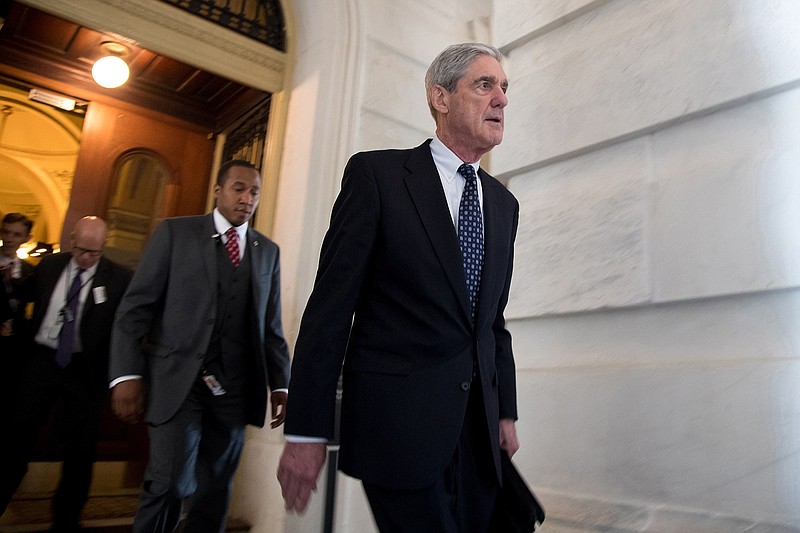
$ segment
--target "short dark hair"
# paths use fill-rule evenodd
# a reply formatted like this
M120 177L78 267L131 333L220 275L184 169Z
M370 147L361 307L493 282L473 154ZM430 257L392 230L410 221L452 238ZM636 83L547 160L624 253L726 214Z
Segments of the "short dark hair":
M12 212L5 215L2 220L2 225L17 223L21 223L27 228L27 232L30 234L33 226L33 222L30 218L25 215L21 213Z
M234 159L226 162L221 165L217 174L217 185L222 186L226 180L228 171L234 167L239 167L250 168L254 169L258 171L257 167L253 164L245 160Z

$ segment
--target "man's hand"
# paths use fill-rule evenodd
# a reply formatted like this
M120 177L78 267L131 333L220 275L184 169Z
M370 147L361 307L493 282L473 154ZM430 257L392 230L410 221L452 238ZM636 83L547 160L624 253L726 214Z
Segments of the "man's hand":
M270 401L272 410L271 413L272 417L271 426L273 429L283 424L285 419L285 410L288 397L288 393L281 391L272 392Z
M311 497L311 492L317 489L317 479L326 459L326 443L311 443L287 442L278 466L277 477L281 486L286 509L300 513L304 512Z
M111 395L111 402L113 411L118 418L127 423L135 423L140 419L144 411L144 397L143 384L141 379L131 379L118 383L113 387Z
M499 440L500 448L506 452L511 459L519 448L519 444L515 426L515 421L512 419L501 419L499 422Z

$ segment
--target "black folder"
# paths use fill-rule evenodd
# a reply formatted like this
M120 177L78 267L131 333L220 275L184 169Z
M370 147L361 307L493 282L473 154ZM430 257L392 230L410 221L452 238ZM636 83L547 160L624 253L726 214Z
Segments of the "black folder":
M503 480L503 486L499 493L492 523L492 533L531 533L535 531L536 526L545 520L545 511L523 478L519 473L505 451L501 451L501 465Z

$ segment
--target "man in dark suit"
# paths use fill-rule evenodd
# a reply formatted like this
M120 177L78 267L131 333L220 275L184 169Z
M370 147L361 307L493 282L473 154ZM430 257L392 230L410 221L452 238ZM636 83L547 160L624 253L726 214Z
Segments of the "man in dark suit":
M104 402L108 398L107 380L110 333L116 309L130 280L130 271L102 257L106 233L106 222L96 217L85 217L76 224L71 236L71 251L45 257L35 268L23 290L24 301L34 301L33 315L28 331L33 341L18 376L8 376L6 382L15 386L13 403L6 422L7 432L0 445L0 508L3 512L26 472L28 459L39 430L57 399L63 400L63 412L59 418L60 440L64 454L61 479L53 501L54 531L77 531L81 511L87 499L90 485L100 416Z
M499 484L501 454L517 451L515 371L510 338L503 315L509 291L518 214L517 200L496 180L478 167L479 158L502 140L507 81L496 48L470 42L447 48L433 61L426 76L428 102L437 125L436 137L413 149L358 153L350 158L322 247L316 281L302 320L295 351L285 431L287 442L277 471L287 509L304 511L325 457L325 440L334 437L335 396L340 369L343 377L339 468L362 481L380 531L437 532L488 531Z
M7 316L0 317L0 350L3 354L3 365L6 372L17 373L20 356L19 333L24 317L24 306L19 303L19 292L24 282L33 270L33 265L19 258L17 254L20 247L31 238L33 223L31 219L20 213L8 213L3 217L0 229L0 238L2 242L0 249L0 280L4 289L2 299L6 300L5 311Z
M246 424L264 426L268 386L271 392L273 429L283 422L289 376L289 357L281 326L279 253L276 245L247 225L260 199L260 173L245 161L231 161L221 166L215 187L216 209L209 215L166 219L154 232L120 307L114 326L111 365L112 406L120 419L134 421L143 410L143 381L148 387L145 417L150 436L150 457L133 530L142 533L169 532L177 528L184 498L192 495L184 531L199 532L223 532L233 475L239 462Z

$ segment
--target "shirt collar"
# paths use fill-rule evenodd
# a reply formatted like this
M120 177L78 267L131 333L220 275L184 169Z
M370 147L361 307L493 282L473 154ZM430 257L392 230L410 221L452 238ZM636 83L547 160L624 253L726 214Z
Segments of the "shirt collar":
M442 178L449 182L453 180L457 174L459 168L464 162L457 156L435 135L430 144L430 148L432 156L437 167L443 174ZM476 163L468 163L474 168L477 176L479 165L477 161Z
M237 233L240 242L245 242L248 225L248 221L238 226L233 226L219 211L217 207L213 211L213 218L215 229L220 235L224 235L230 227L234 227Z
M79 272L80 268L76 261L74 257L72 257L69 262L69 268L70 278ZM84 275L94 276L98 268L100 262L99 259L96 263L84 271Z

